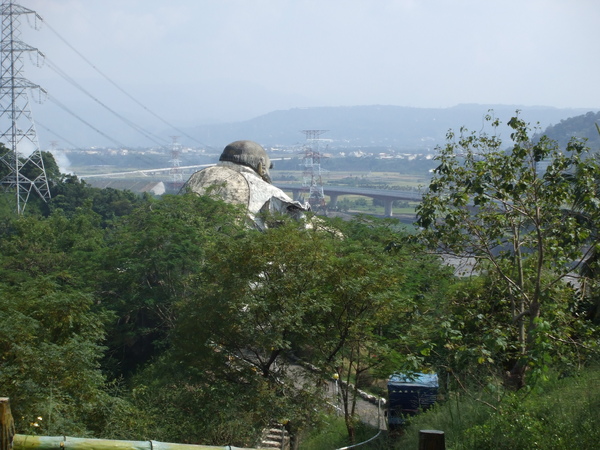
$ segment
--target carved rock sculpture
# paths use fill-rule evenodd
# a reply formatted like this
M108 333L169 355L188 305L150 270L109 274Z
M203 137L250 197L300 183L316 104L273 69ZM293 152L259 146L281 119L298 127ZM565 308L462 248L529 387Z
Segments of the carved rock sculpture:
M260 213L285 213L299 220L310 207L308 203L301 203L292 199L280 189L272 185L269 170L273 166L264 148L253 141L243 140L234 142L226 146L217 165L199 171L193 174L183 187L181 192L193 192L199 195L216 195L226 202L240 204L246 207L250 218L259 229L263 229L267 227L262 218Z

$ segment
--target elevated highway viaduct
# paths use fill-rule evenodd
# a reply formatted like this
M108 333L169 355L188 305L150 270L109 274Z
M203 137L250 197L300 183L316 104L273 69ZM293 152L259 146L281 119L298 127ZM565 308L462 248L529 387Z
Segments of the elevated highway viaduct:
M323 186L324 194L330 197L330 206L335 207L339 196L344 195L359 195L381 200L384 204L384 215L388 217L393 217L393 202L397 200L420 202L422 198L422 194L417 191L386 190L382 189L374 189L355 187ZM285 191L293 193L293 199L298 200L302 193L306 191L306 187L298 185L291 185L279 184L276 186Z

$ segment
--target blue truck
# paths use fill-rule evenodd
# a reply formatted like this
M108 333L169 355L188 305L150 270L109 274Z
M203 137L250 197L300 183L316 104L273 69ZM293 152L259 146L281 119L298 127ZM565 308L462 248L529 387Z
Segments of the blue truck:
M388 429L392 431L402 427L406 422L408 418L415 415L420 412L428 409L436 402L439 388L438 376L434 373L412 373L410 374L394 374L390 376L387 384L388 392L388 402L387 415Z

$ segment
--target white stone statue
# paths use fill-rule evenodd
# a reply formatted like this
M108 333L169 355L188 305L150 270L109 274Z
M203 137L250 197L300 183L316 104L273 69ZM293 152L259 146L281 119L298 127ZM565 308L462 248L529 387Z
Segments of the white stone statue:
M193 192L200 195L216 195L227 202L244 205L247 209L249 217L259 229L263 230L267 228L261 213L280 213L287 214L294 218L299 219L303 217L305 212L310 210L310 204L295 201L280 189L272 185L269 171L272 167L272 163L263 147L253 141L244 140L234 142L226 146L217 165L199 171L193 174L183 187L181 192Z

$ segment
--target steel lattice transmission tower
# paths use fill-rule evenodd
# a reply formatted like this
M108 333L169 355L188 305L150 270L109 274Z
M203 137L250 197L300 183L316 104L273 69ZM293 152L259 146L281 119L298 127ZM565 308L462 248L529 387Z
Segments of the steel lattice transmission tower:
M321 154L319 150L320 136L328 130L302 130L306 137L306 143L304 148L303 167L303 189L307 194L307 199L313 210L324 209L326 205L322 180L321 158Z
M7 151L0 151L0 174L7 174L0 179L4 188L16 190L17 213L22 214L33 190L45 201L50 200L50 192L44 164L38 142L35 126L29 106L29 91L35 90L45 94L44 90L24 77L23 72L22 54L27 52L39 58L44 56L39 51L20 40L20 17L25 16L33 19L36 24L42 20L36 12L7 0L3 0L0 6L1 25L0 48L1 65L0 70L0 142L6 146Z
M181 165L180 155L181 151L181 144L178 143L179 136L171 136L172 141L171 148L171 160L170 158L171 166L170 173L172 178L170 179L174 183L182 183L183 179L182 171L180 167Z

